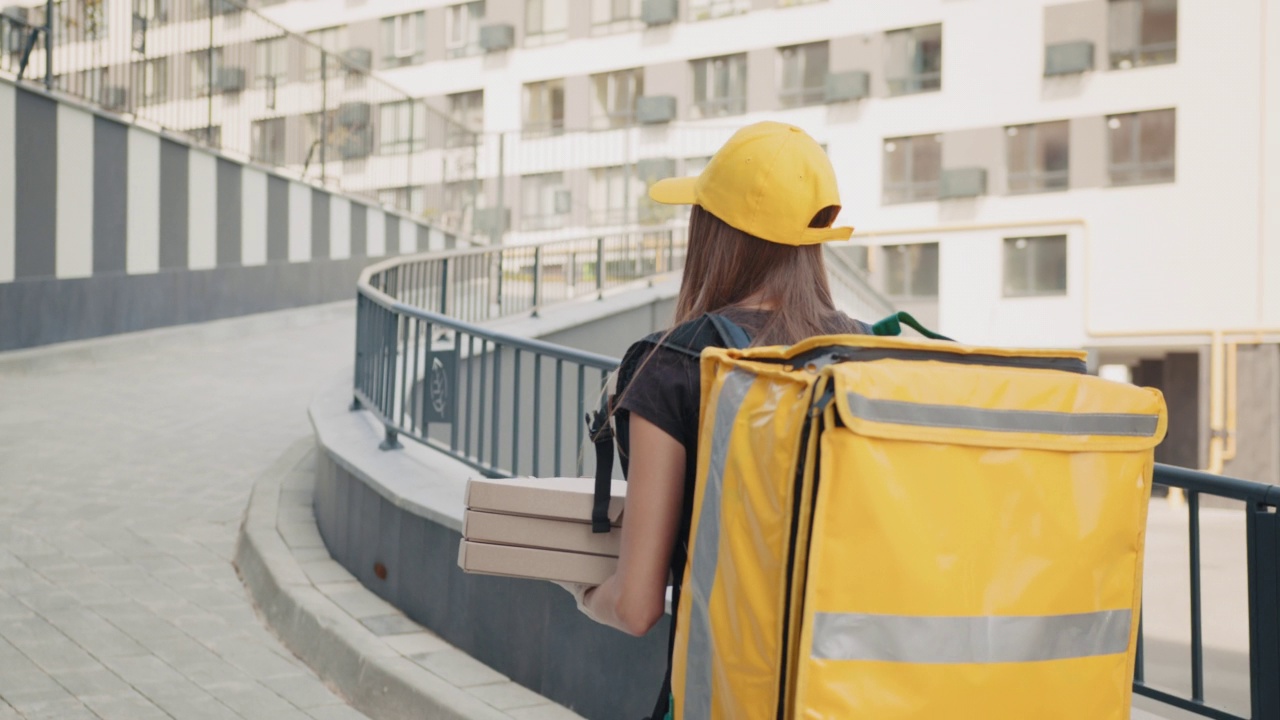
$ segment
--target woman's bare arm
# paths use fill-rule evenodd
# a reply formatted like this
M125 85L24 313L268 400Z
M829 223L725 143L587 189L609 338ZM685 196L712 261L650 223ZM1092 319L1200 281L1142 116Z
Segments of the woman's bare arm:
M677 534L683 496L686 453L684 446L665 432L633 412L630 419L630 461L619 564L614 575L586 594L585 603L588 614L598 621L635 636L643 635L660 620L664 612L670 560Z

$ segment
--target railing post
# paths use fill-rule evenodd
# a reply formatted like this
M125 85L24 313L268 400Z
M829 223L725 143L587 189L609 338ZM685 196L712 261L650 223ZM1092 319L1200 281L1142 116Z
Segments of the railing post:
M1280 718L1280 618L1275 610L1280 605L1280 516L1274 512L1275 508L1251 501L1247 506L1246 524L1249 595L1250 652L1252 705L1252 718Z
M450 277L449 274L450 258L444 258L441 262L441 281L440 286L439 309L440 314L444 315L448 314L449 281Z
M45 76L44 81L47 90L53 90L53 52L54 48L53 39L54 4L53 0L46 0L45 19Z
M603 297L605 269L605 253L604 248L605 240L603 236L596 239L597 246L596 251L596 288L600 297Z
M534 256L533 293L532 303L534 316L538 316L538 309L542 303L543 297L543 248L540 246L535 247Z
M380 450L385 451L402 449L403 445L398 440L398 432L390 425L386 425L384 439L379 446Z

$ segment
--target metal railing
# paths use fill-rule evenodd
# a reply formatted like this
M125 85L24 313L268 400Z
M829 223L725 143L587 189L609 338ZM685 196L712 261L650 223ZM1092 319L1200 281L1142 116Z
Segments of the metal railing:
M594 448L585 438L584 414L596 406L602 388L618 359L488 330L475 323L538 308L551 302L596 293L656 274L679 269L685 256L683 230L671 229L651 238L638 233L520 247L454 252L390 260L367 269L359 281L354 407L369 410L385 427L384 449L398 447L401 434L440 450L490 476L580 474L594 466ZM1280 487L1157 464L1154 481L1157 485L1186 492L1190 579L1189 692L1180 693L1148 683L1148 632L1140 625L1133 690L1137 694L1212 720L1274 720L1280 713ZM1200 521L1202 496L1244 503L1246 516L1249 648L1249 715L1219 708L1225 698L1206 699Z
M397 446L400 434L441 450L483 472L495 475L522 472L581 472L583 428L567 433L594 404L607 373L617 364L615 359L492 332L473 324L527 312L575 298L596 297L612 289L675 272L683 267L686 247L683 227L650 232L634 232L529 245L438 253L389 260L364 270L359 283L354 391L357 404L373 413L386 428L386 447ZM532 402L522 407L528 387L533 387Z
M1215 475L1167 465L1156 465L1154 481L1157 486L1182 489L1186 494L1190 605L1189 624L1190 692L1184 695L1147 685L1146 675L1145 631L1140 627L1134 686L1135 693L1197 715L1216 720L1270 720L1280 717L1280 513L1280 487ZM1201 550L1201 497L1219 498L1244 503L1248 594L1249 668L1249 715L1240 715L1210 704L1206 698L1203 629L1204 614L1201 575L1204 566Z

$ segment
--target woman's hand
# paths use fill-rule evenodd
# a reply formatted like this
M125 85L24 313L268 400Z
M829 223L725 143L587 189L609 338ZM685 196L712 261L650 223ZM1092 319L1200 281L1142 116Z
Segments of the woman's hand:
M665 613L667 582L671 557L678 530L684 487L686 451L681 443L642 417L632 413L630 420L630 463L620 557L616 573L598 587L586 591L580 605L584 613L595 620L635 636L645 635Z

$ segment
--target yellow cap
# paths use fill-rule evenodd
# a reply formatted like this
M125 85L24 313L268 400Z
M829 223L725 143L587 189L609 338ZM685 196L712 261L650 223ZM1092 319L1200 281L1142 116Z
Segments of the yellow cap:
M816 213L829 206L840 206L837 184L832 166L821 146L799 127L776 122L759 122L738 130L713 157L699 176L664 179L655 183L648 192L655 202L666 204L696 204L738 230L775 243L798 246L849 238L854 230L849 227L809 228Z

